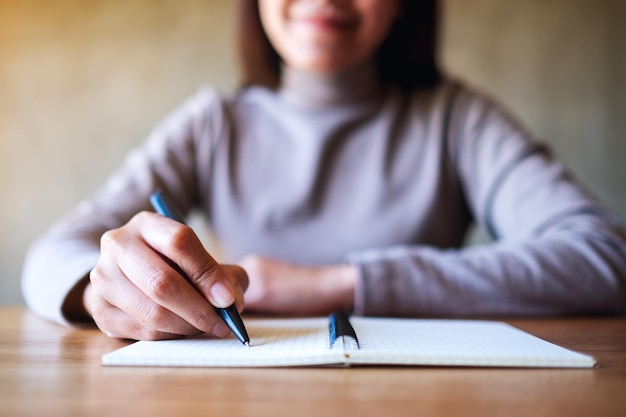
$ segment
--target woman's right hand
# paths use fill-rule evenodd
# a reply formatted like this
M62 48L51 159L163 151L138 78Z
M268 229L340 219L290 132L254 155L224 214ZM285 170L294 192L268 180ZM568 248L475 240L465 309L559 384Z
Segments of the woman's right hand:
M90 279L83 296L84 307L101 330L111 337L145 340L167 339L207 333L220 337L229 335L230 331L217 314L214 307L226 308L235 302L239 311L243 311L243 294L249 282L246 273L241 267L218 264L204 248L200 240L190 227L154 213L142 212L135 216L124 226L106 232L101 239L101 254L97 264L90 274Z

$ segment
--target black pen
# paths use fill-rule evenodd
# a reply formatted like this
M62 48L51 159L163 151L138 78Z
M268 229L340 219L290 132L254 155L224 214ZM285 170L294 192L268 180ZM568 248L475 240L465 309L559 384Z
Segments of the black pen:
M250 343L246 328L234 303L229 308L222 308L214 307L216 311L235 336L245 345L250 347ZM157 213L183 224L185 223L182 216L173 203L163 191L159 190L150 196L150 202ZM177 270L182 273L179 268Z

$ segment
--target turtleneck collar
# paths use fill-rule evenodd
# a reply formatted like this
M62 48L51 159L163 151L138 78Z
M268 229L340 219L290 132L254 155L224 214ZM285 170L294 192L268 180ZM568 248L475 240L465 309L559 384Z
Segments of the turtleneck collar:
M279 93L282 97L299 105L310 107L324 107L360 103L367 101L379 95L382 90L374 65L366 65L340 74L324 75L291 69L285 66L282 68L281 81Z

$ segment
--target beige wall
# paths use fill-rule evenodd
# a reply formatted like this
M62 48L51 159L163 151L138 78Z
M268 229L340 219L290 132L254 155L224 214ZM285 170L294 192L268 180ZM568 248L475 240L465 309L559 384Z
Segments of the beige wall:
M66 209L95 189L120 162L128 149L140 143L154 124L202 83L209 83L227 92L237 84L230 42L232 2L219 0L0 0L0 240L0 303L21 303L19 280L22 260L29 242ZM626 33L626 2L617 0L445 0L442 60L447 70L502 101L537 135L550 142L579 177L624 218L626 218L625 163L626 147Z

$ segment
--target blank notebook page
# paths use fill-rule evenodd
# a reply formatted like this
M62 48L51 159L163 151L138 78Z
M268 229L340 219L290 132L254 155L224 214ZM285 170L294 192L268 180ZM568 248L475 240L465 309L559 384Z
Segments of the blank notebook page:
M308 318L304 319L267 320L255 319L246 320L246 325L251 341L250 349L234 338L220 339L209 338L187 339L164 341L144 341L138 342L103 357L103 364L130 365L183 366L277 366L325 364L334 361L343 362L343 354L329 349L328 318Z
M354 317L350 319L359 337L361 348L358 352L351 352L350 360L355 363L378 363L383 357L386 364L456 365L490 366L593 366L594 360L589 356L568 350L531 335L505 323L499 322L464 320L436 320L379 319Z
M329 327L328 318L280 319L246 319L246 325L251 341L251 347L247 348L233 337L225 339L204 338L154 342L142 341L103 356L102 363L108 365L191 366L295 366L345 364L433 365L468 366L503 366L526 367L530 366L569 367L591 367L595 363L592 357L567 350L500 322L461 320L386 319L354 317L350 320L357 334L362 349L344 349L336 343L332 350L329 345Z

